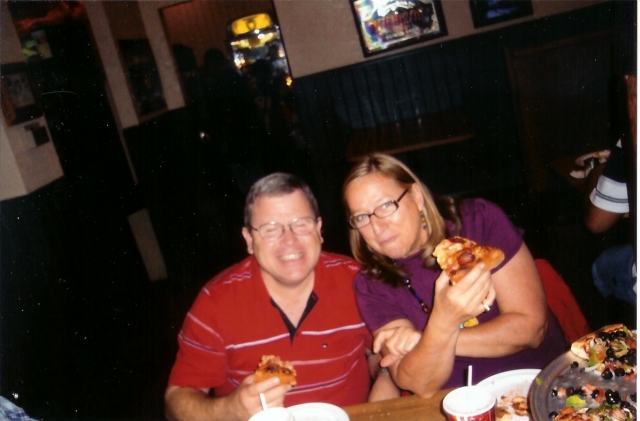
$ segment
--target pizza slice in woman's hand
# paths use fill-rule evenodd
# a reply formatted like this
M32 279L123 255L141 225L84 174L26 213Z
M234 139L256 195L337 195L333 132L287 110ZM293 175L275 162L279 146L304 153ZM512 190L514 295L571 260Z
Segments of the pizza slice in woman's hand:
M459 236L455 236L441 241L435 249L433 254L436 258L439 265L447 274L453 284L458 282L472 269L477 265L481 263L485 263L485 270L488 271L498 266L505 258L503 251L495 247L480 245L471 240Z
M463 277L477 265L481 263L485 263L485 270L488 271L498 266L505 258L503 251L495 247L479 245L473 241L463 237L455 236L450 238L442 240L436 247L433 253L438 263L443 270L449 277L452 284L459 282ZM479 324L476 317L464 323L464 327L469 327Z

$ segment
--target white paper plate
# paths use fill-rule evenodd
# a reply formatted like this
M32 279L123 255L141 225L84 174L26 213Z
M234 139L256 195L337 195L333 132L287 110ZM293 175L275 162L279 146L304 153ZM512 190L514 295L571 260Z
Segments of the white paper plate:
M348 415L344 410L337 406L325 403L307 403L288 407L288 408L293 414L296 421L349 421Z
M601 150L603 151L594 152L583 155L579 157L575 160L576 165L580 166L584 166L584 162L586 159L594 157L598 159L600 163L604 163L609 158L610 154L610 150Z
M499 402L502 396L523 396L528 398L530 386L540 372L540 369L522 369L504 372L491 376L478 383L478 386L484 386L492 392ZM512 414L511 421L524 421L529 420L529 417Z

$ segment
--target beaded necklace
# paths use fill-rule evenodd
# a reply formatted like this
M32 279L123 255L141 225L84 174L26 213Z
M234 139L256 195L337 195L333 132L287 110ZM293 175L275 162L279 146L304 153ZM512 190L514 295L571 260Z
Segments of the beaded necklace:
M426 315L430 313L430 309L424 302L416 292L412 286L411 283L411 279L407 278L403 281L405 286L407 286L407 287L409 291L418 302L421 306L423 311Z
M409 278L405 278L403 282L404 284L412 295L420 305L422 309L425 314L429 314L431 309L425 303L417 293L414 289L411 284L411 279ZM397 266L397 262L394 260L392 260L393 264Z

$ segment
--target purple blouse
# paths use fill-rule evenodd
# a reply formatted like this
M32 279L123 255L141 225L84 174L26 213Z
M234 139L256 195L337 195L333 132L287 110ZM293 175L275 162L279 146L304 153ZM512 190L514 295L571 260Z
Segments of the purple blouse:
M424 313L416 298L404 287L395 288L372 280L361 271L356 277L354 285L357 301L362 317L372 332L394 320L405 318L410 319L416 329L423 330L428 321L429 315ZM508 356L497 358L486 358L456 357L451 377L442 388L459 387L465 383L465 371L470 364L474 366L474 378L476 382L503 371L526 368L542 368L556 357L568 349L558 322L549 311L547 335L537 349L527 349ZM470 199L462 201L460 207L462 226L460 235L481 244L486 244L498 247L505 252L505 260L492 273L498 270L516 254L523 242L521 232L513 226L502 210L496 205L482 199ZM411 284L419 297L431 308L433 301L434 282L442 271L425 268L419 252L415 255L396 261L410 274ZM490 312L481 314L477 318L482 323L499 315L498 305L493 305ZM452 229L452 224L447 221L447 228Z

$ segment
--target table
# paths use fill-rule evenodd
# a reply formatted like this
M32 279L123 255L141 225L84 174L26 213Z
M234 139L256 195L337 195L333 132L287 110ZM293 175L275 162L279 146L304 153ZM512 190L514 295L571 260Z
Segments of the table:
M390 420L416 421L420 420L435 421L445 421L446 417L441 411L441 403L445 396L452 389L446 389L438 392L432 397L428 399L423 399L417 396L411 396L364 404L355 405L343 408L349 416L351 421Z

